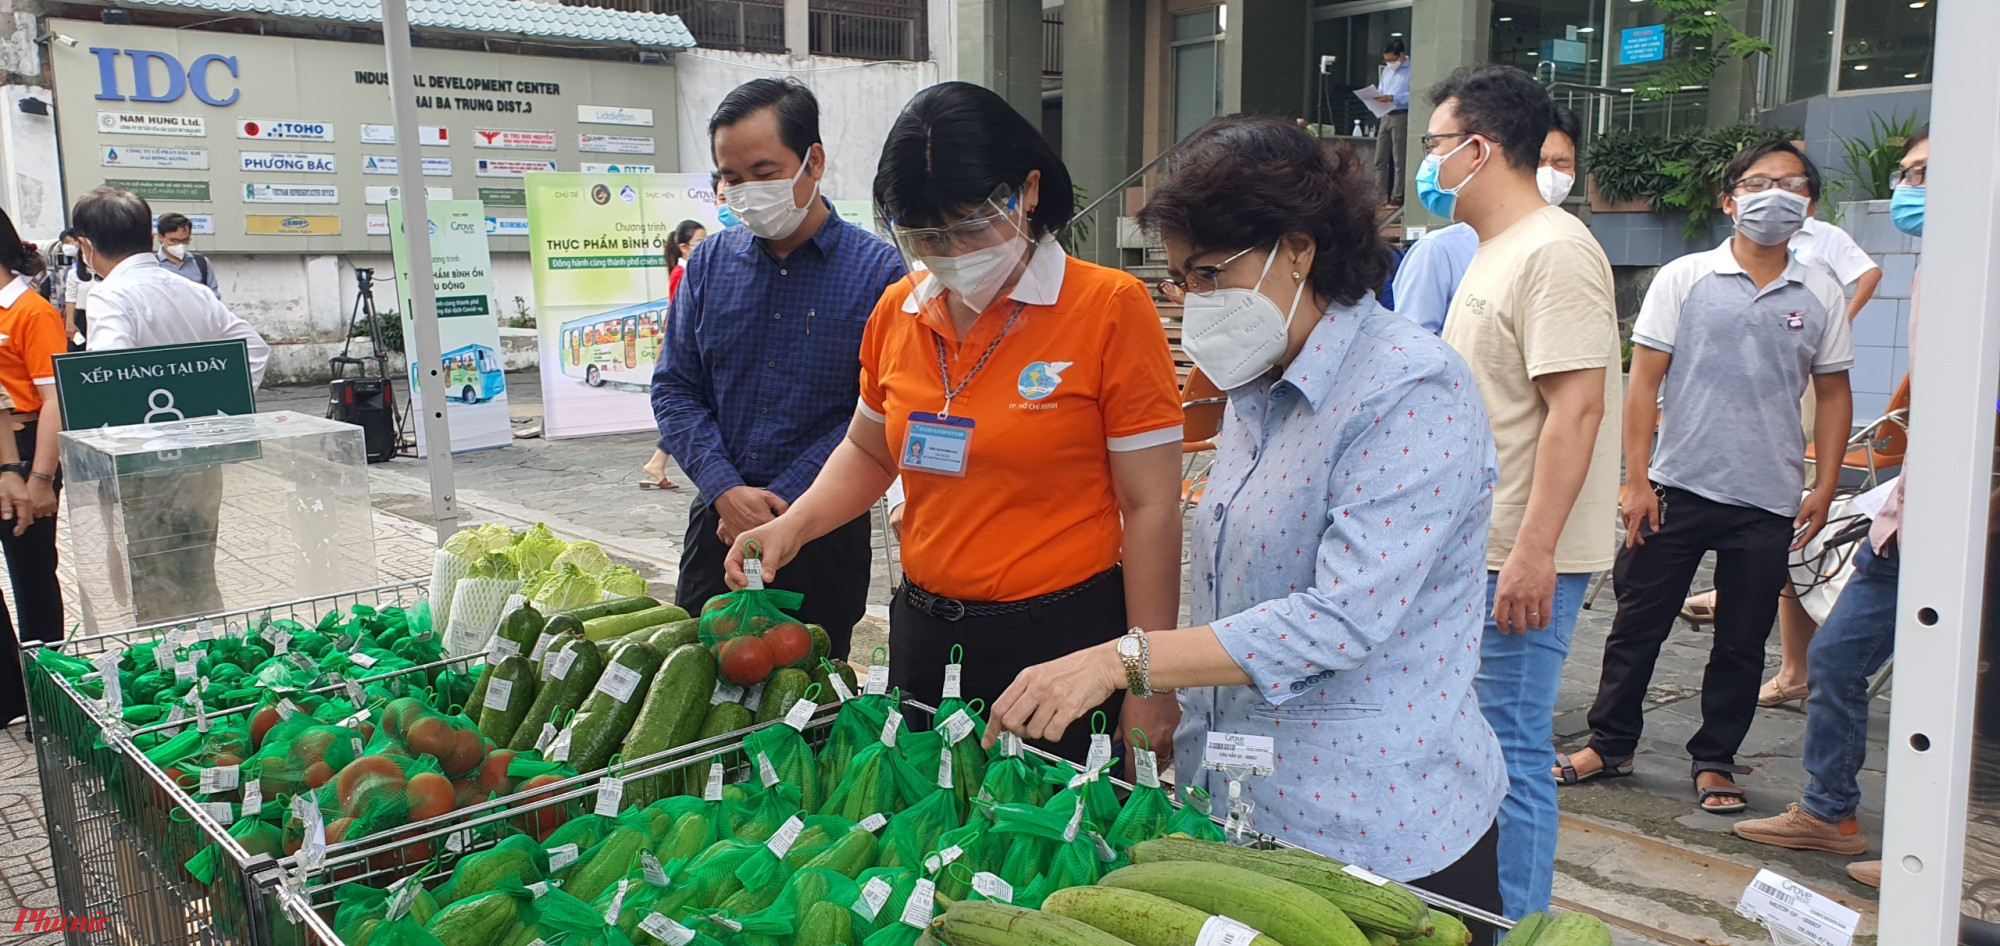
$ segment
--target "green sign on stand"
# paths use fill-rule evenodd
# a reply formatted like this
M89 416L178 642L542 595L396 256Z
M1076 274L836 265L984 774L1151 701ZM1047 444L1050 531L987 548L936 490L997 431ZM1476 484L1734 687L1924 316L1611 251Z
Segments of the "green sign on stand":
M123 188L149 201L211 201L210 181L198 181L154 179L105 179L104 185Z
M489 205L512 206L526 206L525 188L492 187L478 187L477 192L478 200Z
M256 413L256 405L246 341L234 340L55 355L55 378L64 428L72 430L90 427L172 422L192 418Z

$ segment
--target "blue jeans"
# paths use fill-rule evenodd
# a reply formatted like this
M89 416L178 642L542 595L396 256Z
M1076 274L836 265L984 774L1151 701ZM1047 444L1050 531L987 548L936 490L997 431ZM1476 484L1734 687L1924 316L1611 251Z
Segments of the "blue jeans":
M1504 915L1511 919L1549 909L1559 817L1555 783L1550 773L1556 758L1550 738L1563 665L1568 655L1576 619L1589 587L1589 573L1558 574L1549 627L1523 634L1500 634L1491 616L1498 574L1489 572L1487 615L1481 641L1481 664L1474 683L1480 709L1498 738L1511 784L1499 812L1498 864Z
M1854 571L1825 622L1811 640L1807 664L1811 693L1807 706L1804 763L1810 777L1800 805L1817 819L1837 824L1855 812L1863 799L1856 779L1865 757L1869 710L1868 681L1893 654L1900 557L1894 552L1878 556L1864 539L1855 553Z

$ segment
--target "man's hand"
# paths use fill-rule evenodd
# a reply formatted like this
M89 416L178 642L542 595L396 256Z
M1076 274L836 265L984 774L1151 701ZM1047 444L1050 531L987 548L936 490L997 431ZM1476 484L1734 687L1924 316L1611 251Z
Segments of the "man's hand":
M726 491L714 503L720 519L717 534L726 545L734 545L739 535L771 521L788 507L788 503L768 490L747 486L737 486Z
M1517 547L1508 557L1499 573L1495 598L1494 619L1500 633L1516 634L1546 628L1550 621L1556 580L1553 553L1536 553Z
M1827 524L1830 506L1833 499L1834 490L1816 490L1807 495L1794 522L1796 537L1790 546L1789 551L1797 551L1805 547Z
M1661 525L1661 515L1658 497L1649 483L1642 480L1629 484L1622 489L1619 499L1619 509L1626 532L1626 544L1628 548L1644 545L1647 534L1658 531Z
M1393 103L1393 96L1387 95L1379 95L1375 97L1375 101L1382 103Z
M1118 732L1130 738L1131 731L1136 729L1144 733L1147 744L1155 754L1159 770L1164 771L1171 767L1174 753L1173 738L1181 717L1181 710L1177 696L1170 692L1158 693L1148 698L1139 698L1128 692L1123 701ZM1136 781L1136 770L1134 756L1128 750L1124 776L1127 781Z

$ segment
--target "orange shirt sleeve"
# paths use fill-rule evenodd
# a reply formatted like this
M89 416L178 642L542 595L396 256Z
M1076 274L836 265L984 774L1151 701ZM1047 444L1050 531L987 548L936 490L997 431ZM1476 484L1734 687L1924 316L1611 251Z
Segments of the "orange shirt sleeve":
M1137 281L1127 278L1112 290L1107 308L1110 327L1102 355L1103 390L1101 400L1106 433L1114 451L1129 451L1180 441L1183 416L1176 373L1168 343L1156 306Z
M29 307L16 327L21 336L24 365L32 384L54 383L53 355L68 352L61 315L50 304L36 296L31 299L24 294L23 301Z

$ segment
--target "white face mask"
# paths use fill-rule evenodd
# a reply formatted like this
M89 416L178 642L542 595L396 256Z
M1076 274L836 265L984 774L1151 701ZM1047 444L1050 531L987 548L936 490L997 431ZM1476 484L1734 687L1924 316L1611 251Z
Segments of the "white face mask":
M58 247L59 255L66 260L75 258L77 254L77 249L74 245L68 244L64 244Z
M165 246L165 252L176 260L182 260L186 257L188 250L187 244L174 244Z
M1003 286L1032 246L1024 235L1018 234L1001 243L950 257L922 257L921 261L936 279L974 312L983 312L998 296Z
M1300 280L1289 310L1281 314L1272 301L1257 289L1220 288L1204 293L1187 294L1183 314L1183 350L1204 374L1224 392L1244 385L1266 374L1277 362L1287 348L1289 323L1303 294L1305 283ZM1270 271L1282 242L1274 246L1258 279L1259 285Z
M811 196L803 207L794 203L794 187L807 170L809 160L802 163L794 178L787 181L742 182L728 186L728 206L752 233L767 240L783 240L795 232L808 214L812 201L817 199L819 191L817 181Z
M1536 178L1539 191L1546 201L1553 205L1560 205L1571 194L1575 180L1575 176L1551 166L1544 166L1537 169Z

